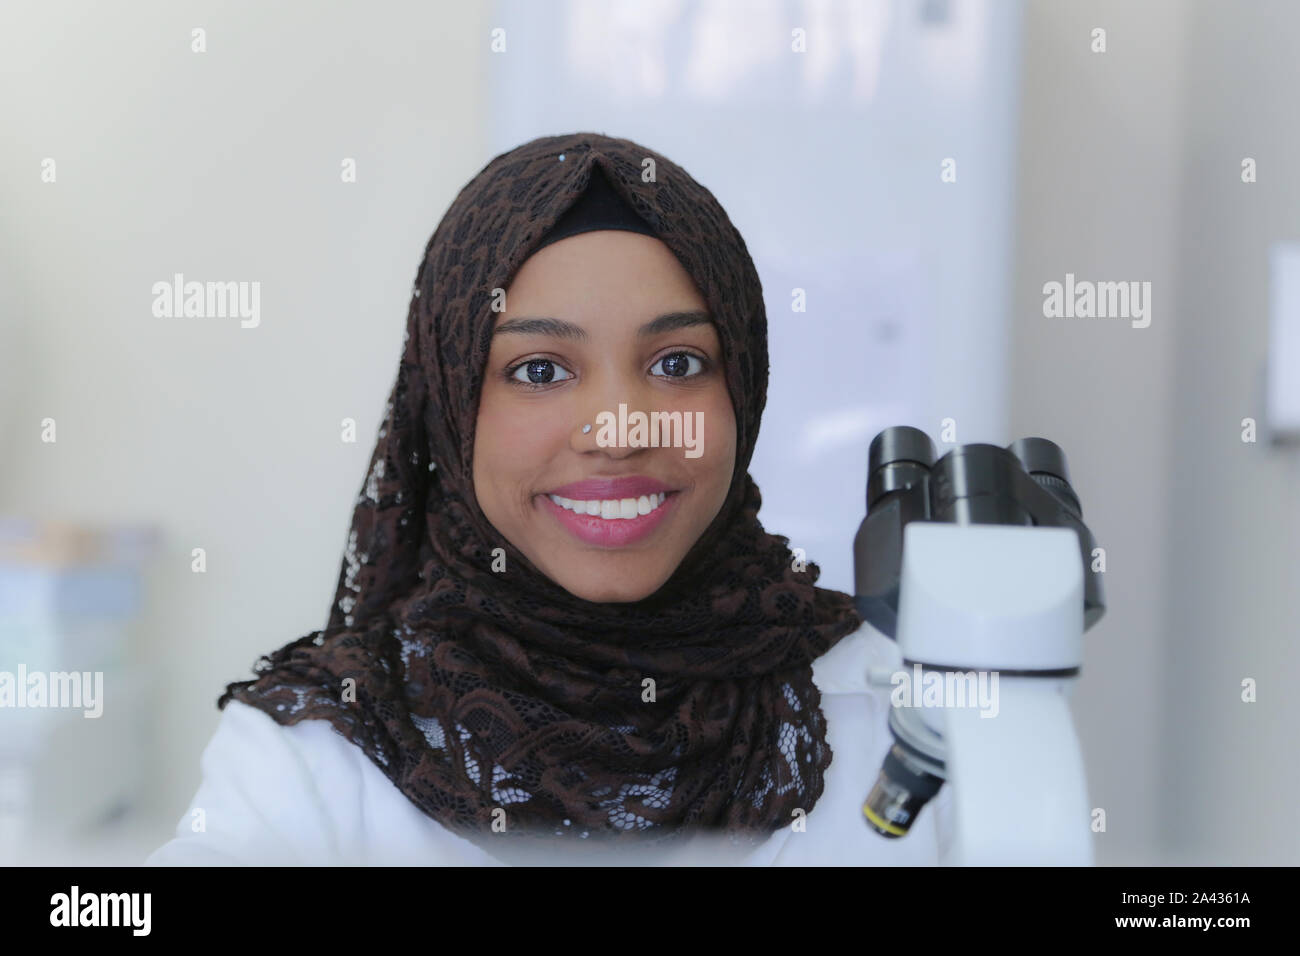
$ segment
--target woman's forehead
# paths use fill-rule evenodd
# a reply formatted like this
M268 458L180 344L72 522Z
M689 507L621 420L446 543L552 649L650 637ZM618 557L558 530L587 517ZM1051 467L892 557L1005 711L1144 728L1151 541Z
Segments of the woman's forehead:
M594 339L591 323L557 316L530 314L500 317L494 329L494 338L506 338L510 336L543 336L583 343ZM665 311L629 327L639 339L650 340L658 336L687 329L717 334L717 328L706 310L685 308ZM612 324L607 315L601 317L603 321L596 324L595 331ZM627 317L636 319L629 311Z
M604 230L573 236L550 245L526 259L505 288L502 309L508 313L541 310L600 311L626 307L639 312L662 305L665 312L669 306L707 309L706 302L692 276L661 240L629 232Z

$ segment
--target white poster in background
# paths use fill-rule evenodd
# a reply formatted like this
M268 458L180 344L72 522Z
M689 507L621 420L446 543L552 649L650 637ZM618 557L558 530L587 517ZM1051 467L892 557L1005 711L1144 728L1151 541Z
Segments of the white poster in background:
M772 381L751 471L763 494L762 522L822 567L821 585L852 591L852 538L864 514L867 446L879 429L901 423L924 428L939 445L941 421L955 419L958 442L1007 443L1003 387L1014 201L1017 92L1022 9L1019 2L896 0L873 2L590 0L546 3L498 0L490 17L499 50L490 61L490 156L541 135L588 130L636 140L674 159L715 194L745 239L763 283L768 315ZM794 289L805 289L807 311L793 312Z

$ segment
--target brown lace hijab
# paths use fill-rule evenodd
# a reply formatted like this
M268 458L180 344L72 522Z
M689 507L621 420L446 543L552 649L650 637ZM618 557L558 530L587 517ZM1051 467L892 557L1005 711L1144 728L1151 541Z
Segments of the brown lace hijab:
M766 533L757 517L761 496L748 471L765 402L768 371L766 320L760 281L742 238L712 194L672 161L636 143L593 132L536 138L493 159L461 190L434 232L417 273L400 365L353 518L329 624L258 660L254 680L230 683L217 705L236 699L263 710L282 725L323 718L367 754L408 798L435 820L497 854L507 834L557 835L570 844L649 842L707 830L753 845L815 806L831 756L810 663L861 624L848 594L816 587L817 565L797 571L786 537ZM493 330L493 289L504 289L547 232L584 192L596 166L688 270L707 302L721 342L737 428L736 463L729 494L719 514L658 593L638 603L602 604L578 599L544 576L486 520L474 496L471 466L478 398ZM497 547L506 555L506 572L492 570ZM655 700L643 700L644 679L655 680Z

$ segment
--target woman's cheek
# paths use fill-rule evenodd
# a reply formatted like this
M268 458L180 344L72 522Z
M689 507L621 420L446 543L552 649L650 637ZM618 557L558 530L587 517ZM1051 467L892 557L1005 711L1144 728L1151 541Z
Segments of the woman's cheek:
M517 403L503 410L500 427L502 434L506 436L506 443L501 452L517 465L535 464L549 460L553 455L553 447L557 441L563 443L566 433L565 428L555 407L547 407L549 403L534 402L530 403Z
M493 459L502 465L513 461L517 464L526 459L517 454L539 440L536 431L539 416L536 408L530 408L524 403L512 402L510 395L502 393L495 387L490 394L485 394L480 410L478 436L485 434L492 436L487 444L491 448Z

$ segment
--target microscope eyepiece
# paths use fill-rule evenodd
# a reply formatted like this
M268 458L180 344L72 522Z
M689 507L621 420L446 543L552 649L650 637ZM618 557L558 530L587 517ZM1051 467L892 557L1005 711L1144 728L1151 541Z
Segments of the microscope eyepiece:
M875 436L869 447L869 473L886 464L898 461L910 461L918 463L928 468L934 463L934 447L932 441L924 431L910 426L893 426L884 429Z
M1006 448L1019 459L1028 473L1032 474L1039 472L1050 474L1069 484L1069 478L1064 451L1051 440L1039 437L1025 437L1013 442Z
M1047 439L1039 437L1026 437L1013 442L1006 448L1020 461L1032 480L1054 496L1074 518L1082 520L1080 501L1071 486L1064 452L1059 446Z
M924 479L935 459L934 444L925 432L910 426L893 426L880 431L870 443L868 459L867 509L869 513L880 499L891 492L907 488Z

